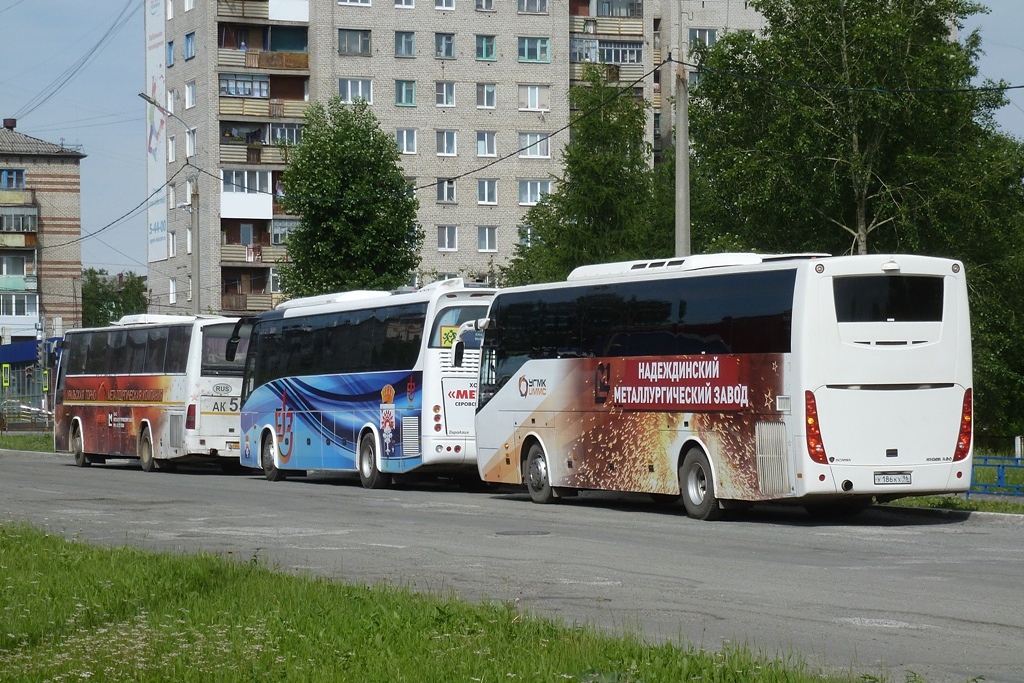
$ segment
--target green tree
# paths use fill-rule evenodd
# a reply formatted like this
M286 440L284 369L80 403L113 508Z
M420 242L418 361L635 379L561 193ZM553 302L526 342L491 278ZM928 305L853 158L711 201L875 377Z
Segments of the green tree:
M146 282L143 277L130 272L112 276L102 269L87 268L83 270L82 291L82 323L84 327L97 327L107 325L125 315L146 313L148 305Z
M424 236L415 218L418 205L398 164L399 154L393 136L384 132L365 101L345 105L336 95L326 103L313 103L308 110L301 142L288 151L291 161L282 178L284 195L282 202L288 212L301 216L299 224L291 233L286 244L291 263L281 265L281 290L294 297L357 289L392 289L406 282L419 263L419 250Z
M692 159L693 235L698 250L724 242L762 251L913 252L960 258L966 263L971 296L975 357L975 390L978 422L993 433L1020 434L1024 424L1024 325L1015 314L1024 302L1024 282L1019 274L1024 232L1024 155L1021 143L998 131L992 113L1006 102L1001 90L971 88L982 40L976 31L956 39L950 28L963 29L963 19L984 10L979 3L962 0L752 0L768 22L763 35L733 32L696 55L703 70L690 107L695 152Z
M583 73L586 85L572 88L569 94L571 110L571 140L563 147L563 177L557 180L555 189L527 212L523 222L530 232L530 243L516 246L513 256L501 273L503 285L562 280L577 266L602 262L669 255L673 247L672 227L664 225L665 211L658 212L654 200L655 175L650 162L652 150L645 137L649 103L607 84L602 68L590 64Z

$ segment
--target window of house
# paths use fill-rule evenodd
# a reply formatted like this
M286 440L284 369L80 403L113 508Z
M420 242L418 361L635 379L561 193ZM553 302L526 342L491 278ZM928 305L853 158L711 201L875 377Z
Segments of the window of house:
M540 84L522 84L518 86L518 106L520 110L541 111L550 111L550 101L549 86Z
M38 221L39 209L36 207L22 206L0 206L0 232L38 232Z
M455 179L449 178L438 178L436 186L437 188L437 202L442 203L456 203L456 183Z
M168 0L166 3L166 19L171 21L174 17L174 11L173 0Z
M175 144L176 140L176 135L167 135L167 163L174 163L176 160L176 148Z
M177 93L176 89L168 89L166 92L166 102L165 107L170 115L175 113L175 102L177 98Z
M169 184L167 187L167 208L172 209L177 208L176 193L176 184Z
M495 11L495 0L476 0L475 7L476 11Z
M193 180L186 180L185 187L185 192L184 203L187 205L191 205L192 201L194 182Z
M176 255L176 232L173 230L169 230L167 234L167 258L174 258Z
M171 304L175 304L177 301L177 287L175 278L170 278L168 285L168 302Z
M262 98L269 98L269 76L256 74L233 74L225 73L219 75L219 89L220 95L227 96Z
M571 38L569 48L569 60L573 63L589 63L598 61L598 49L599 41L595 39Z
M16 256L4 255L0 257L0 275L9 276L24 276L26 259L22 256Z
M192 277L190 274L187 278L187 292L186 301L192 301L193 293L193 282Z
M717 39L717 29L689 28L689 35L690 51L692 51L702 44L709 47L713 45Z
M599 61L609 64L643 64L643 43L638 41L607 41L601 40L598 45L598 53Z
M240 243L244 245L250 245L254 244L254 225L251 223L242 223L240 226Z
M548 14L548 4L547 0L518 0L518 12L523 13Z
M493 252L497 251L496 235L497 231L497 226L478 226L478 251L483 252Z
M192 157L196 155L197 128L192 128L186 131L186 157Z
M518 58L520 62L550 62L549 43L549 38L545 37L518 37Z
M536 205L544 195L549 193L550 189L550 181L539 179L519 179L519 205Z
M371 56L371 30L349 29L339 29L339 55L346 55Z
M405 57L410 58L415 56L415 32L409 31L395 31L395 57Z
M496 37L493 35L476 35L476 60L492 61L496 60Z
M395 0L394 5L397 8L410 8L408 9L414 8L414 0Z
M295 145L301 143L303 124L298 123L270 123L270 139L272 143L281 143Z
M436 130L436 154L439 156L453 156L457 154L456 137L456 130Z
M497 179L478 179L478 204L492 205L497 204Z
M496 156L496 131L477 131L477 156L482 157L491 157Z
M356 5L371 6L371 0L338 0L338 5Z
M298 225L299 219L273 219L271 226L271 245L283 245L290 234Z
M519 154L519 158L550 158L550 149L548 133L542 132L520 132L518 136Z
M519 229L518 241L520 245L527 247L532 246L532 226L526 224L522 224Z
M405 80L395 80L395 104L399 106L415 106L415 88L416 82Z
M247 193L251 194L260 193L270 194L270 171L265 171L226 169L222 171L223 177L222 190L226 193Z
M25 188L25 173L24 169L0 169L0 189L12 190Z
M396 139L400 154L416 154L417 140L416 129L410 128L400 128L396 130Z
M185 35L184 54L184 58L187 60L194 58L196 53L196 39L194 31Z
M174 41L167 41L167 45L166 66L171 68L174 64Z
M186 83L185 88L185 106L187 110L196 106L196 82L193 80Z
M192 230L190 226L186 230L186 254L192 254Z
M597 16L602 17L620 17L639 18L643 16L643 0L598 0L597 7Z
M477 108L495 108L496 104L496 83L477 83Z
M457 226L451 225L439 225L437 227L438 243L438 251L457 251Z
M435 33L435 57L443 59L455 59L455 34L451 33Z
M275 294L280 293L280 277L277 268L271 266L269 273L269 289L270 293Z
M372 104L372 81L369 79L339 78L339 92L342 103L352 103L359 99L363 99L368 103Z
M448 107L455 106L455 81L437 81L435 84L436 101L436 106L443 107Z
M449 9L454 9L454 0L435 0L435 9L440 9L444 10Z
M193 8L194 10L195 0L185 0L184 7L185 11L187 12L192 10Z

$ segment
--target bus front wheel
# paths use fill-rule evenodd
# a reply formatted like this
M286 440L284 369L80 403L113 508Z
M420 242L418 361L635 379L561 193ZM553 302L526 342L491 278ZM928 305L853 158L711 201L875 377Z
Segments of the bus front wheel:
M679 480L684 506L689 516L701 520L712 520L721 518L723 513L715 494L713 475L708 459L700 449L694 448L688 451L679 470Z
M153 451L152 439L149 430L145 429L139 445L139 456L141 468L144 472L153 472L156 468L156 464Z
M268 481L275 482L285 480L285 473L276 467L275 463L276 453L276 446L272 435L268 433L264 436L260 454L261 463L265 477Z
M366 489L379 489L386 488L390 483L390 476L380 471L376 463L376 437L371 433L366 433L360 441L358 460L358 467L361 484Z
M87 467L91 465L93 461L85 453L83 440L79 426L77 424L72 428L71 443L71 449L74 455L74 462L77 467Z
M550 483L549 473L543 449L539 443L533 443L530 448L526 459L523 465L523 479L533 502L541 504L551 503L555 496Z

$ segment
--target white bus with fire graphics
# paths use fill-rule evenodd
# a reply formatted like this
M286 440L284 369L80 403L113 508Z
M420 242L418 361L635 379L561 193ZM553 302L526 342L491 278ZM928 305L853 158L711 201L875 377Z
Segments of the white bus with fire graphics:
M180 462L200 460L219 463L226 469L239 469L239 400L245 348L241 346L233 362L226 361L226 348L237 319L215 316L140 315L124 316L118 323L107 327L67 331L61 344L55 394L54 450L72 452L80 468L112 458L138 458L143 470L172 469Z
M460 277L433 283L413 292L360 291L295 299L257 317L240 321L238 327L252 325L243 381L241 419L243 438L241 464L262 470L271 482L308 471L357 472L366 488L385 488L395 475L416 471L468 476L477 481L473 424L479 351L472 335L462 344L460 364L454 361L454 342L461 323L483 317L495 290L466 284Z
M660 500L682 499L688 514L699 519L719 518L724 510L761 501L799 502L812 511L855 512L872 503L906 496L968 491L972 464L972 369L967 290L961 262L913 255L866 255L862 256L715 254L667 260L619 263L580 267L564 282L504 289L496 295L484 321L477 423L479 472L485 481L525 485L534 501L544 503L585 489L650 493Z

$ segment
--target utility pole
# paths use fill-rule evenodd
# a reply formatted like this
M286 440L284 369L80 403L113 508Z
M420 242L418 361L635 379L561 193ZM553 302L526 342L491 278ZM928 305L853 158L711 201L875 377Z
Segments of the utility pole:
M691 255L690 238L690 183L689 160L688 103L688 74L684 65L680 59L677 63L675 139L675 161L676 165L675 184L675 257L685 257ZM683 54L682 43L682 14L681 12L679 34L679 57Z

